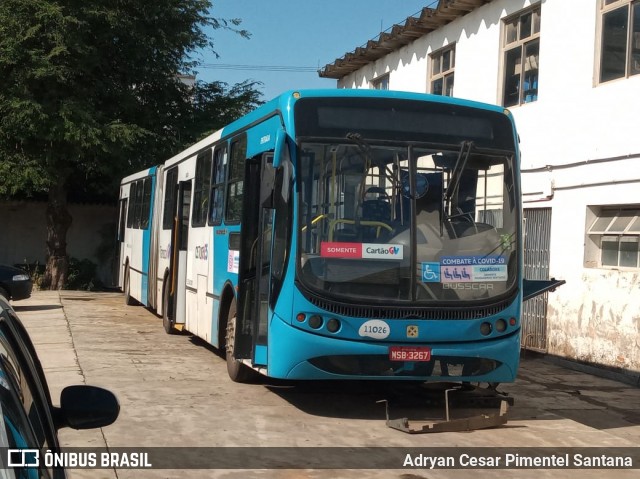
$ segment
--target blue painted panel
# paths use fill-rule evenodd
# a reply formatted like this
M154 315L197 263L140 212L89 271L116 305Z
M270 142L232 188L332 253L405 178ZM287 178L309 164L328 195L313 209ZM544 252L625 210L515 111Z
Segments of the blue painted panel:
M155 203L154 199L156 190L156 177L157 167L155 166L148 170L152 183L151 192L151 202L149 210L148 226L147 229L143 230L142 253L142 261L141 268L142 272L141 279L141 295L140 302L144 305L149 306L148 299L148 290L149 280L148 276L150 259L150 252L151 232L153 224L154 209Z
M267 363L267 346L261 345L257 346L256 346L254 362L254 364L259 365L266 365Z
M328 355L338 355L387 356L391 343L371 340L361 341L340 340L314 335L294 328L275 316L271 324L268 373L269 377L293 379L341 379L353 378L353 376L335 374L320 370L309 363L309 359ZM475 342L462 343L456 342L440 343L426 342L421 345L432 347L432 356L447 357L478 357L497 360L503 363L497 369L483 375L468 377L456 377L455 381L494 382L509 382L514 380L517 369L520 346L519 334L515 333L501 339L487 340L481 343ZM390 376L357 376L357 379L390 380ZM406 376L398 379L421 379L415 376ZM398 341L397 345L407 345Z

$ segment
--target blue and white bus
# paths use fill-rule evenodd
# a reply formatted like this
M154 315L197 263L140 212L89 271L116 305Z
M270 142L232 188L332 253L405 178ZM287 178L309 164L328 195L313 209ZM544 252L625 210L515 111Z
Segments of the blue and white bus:
M321 90L287 92L161 164L124 179L121 188L121 284L129 302L132 298L159 312L167 332L186 330L226 352L228 373L234 381L246 381L257 373L285 379L392 379L505 383L515 379L519 362L522 301L558 285L551 281L528 282L522 278L522 218L517 135L511 113L500 107L432 95L372 90Z
M155 277L154 268L156 262L151 260L152 246L155 242L154 236L156 228L153 224L155 207L154 202L157 196L157 167L153 167L122 179L120 189L118 237L118 246L117 257L124 262L119 270L118 283L125 292L127 305L135 304L136 300L147 306L155 306L155 299L153 294L149 294L149 278Z

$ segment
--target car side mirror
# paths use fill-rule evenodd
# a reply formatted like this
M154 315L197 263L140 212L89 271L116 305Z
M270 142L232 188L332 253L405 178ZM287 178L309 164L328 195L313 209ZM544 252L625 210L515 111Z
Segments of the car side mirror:
M84 385L73 385L63 389L60 399L60 408L55 408L54 417L55 425L57 429L68 427L75 429L87 429L103 427L111 424L118 418L120 407L117 398L112 392L99 387Z

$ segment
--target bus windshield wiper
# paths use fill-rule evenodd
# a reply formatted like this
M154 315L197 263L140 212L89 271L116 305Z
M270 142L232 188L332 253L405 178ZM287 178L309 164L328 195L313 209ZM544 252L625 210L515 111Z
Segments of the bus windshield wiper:
M359 133L347 133L346 138L354 142L362 154L365 160L365 174L371 162L372 152L371 146L365 141Z
M473 147L473 141L463 141L456 162L452 171L449 183L443 195L444 209L445 213L450 214L450 206L451 198L457 195L457 191L459 187L462 175Z

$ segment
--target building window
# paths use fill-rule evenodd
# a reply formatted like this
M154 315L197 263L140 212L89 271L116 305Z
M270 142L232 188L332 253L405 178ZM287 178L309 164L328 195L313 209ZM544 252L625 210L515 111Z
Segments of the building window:
M389 90L389 74L385 74L385 75L379 77L371 81L371 87L372 89L383 90Z
M592 260L587 262L589 266L608 268L640 268L640 256L639 252L640 236L640 207L636 205L631 207L607 208L601 208L591 209L596 213L592 217L588 231L588 238L587 249L592 248L590 255Z
M640 73L640 1L633 0L601 0L601 34L600 67L599 82L606 82L614 79L632 76Z
M536 101L538 96L538 77L541 10L540 4L536 5L506 19L503 24L503 106L508 107L525 103Z
M431 55L431 67L430 90L432 94L448 96L453 96L455 57L455 44L444 48L436 52Z

